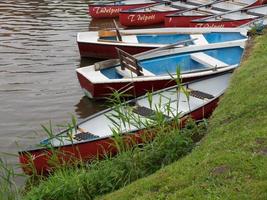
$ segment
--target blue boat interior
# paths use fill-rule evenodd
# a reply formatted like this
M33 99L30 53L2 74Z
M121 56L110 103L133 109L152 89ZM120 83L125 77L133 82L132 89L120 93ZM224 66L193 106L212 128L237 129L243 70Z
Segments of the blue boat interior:
M162 75L175 74L178 67L181 73L184 73L208 69L208 66L202 64L196 61L191 58L190 54L198 52L190 52L188 53L184 53L162 56L158 57L139 61L139 65L143 68L152 73L158 76ZM240 64L243 52L243 48L239 47L226 47L228 48L212 49L213 50L199 51L230 65ZM110 68L104 69L101 70L101 73L110 79L119 79L124 78L119 74L117 72L114 66Z
M147 34L149 35L137 35L137 40L139 43L158 44L170 44L185 40L190 40L190 34L157 34L151 35ZM242 35L238 32L227 32L223 33L219 32L213 32L211 33L205 33L203 34L204 38L209 42L207 43L215 43L224 42L241 39L245 39L247 37L243 35ZM104 38L99 38L101 39L110 40L114 41L118 39L115 37L102 37Z

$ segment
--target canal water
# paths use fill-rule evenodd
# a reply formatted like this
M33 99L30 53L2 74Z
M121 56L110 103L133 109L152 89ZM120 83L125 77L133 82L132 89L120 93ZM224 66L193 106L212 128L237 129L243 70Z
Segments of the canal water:
M14 154L16 155L18 150L21 150L45 137L46 134L42 131L41 125L48 125L50 120L55 128L58 125L63 125L71 121L71 116L74 115L80 120L104 108L105 102L88 100L88 98L84 97L76 76L75 68L85 66L93 63L97 60L81 60L76 42L76 36L77 32L87 31L104 27L113 26L110 21L91 21L87 13L87 8L88 1L80 0L1 0L0 5L0 118L0 158L5 158L12 165L16 166L18 163L17 157L3 154L3 153Z

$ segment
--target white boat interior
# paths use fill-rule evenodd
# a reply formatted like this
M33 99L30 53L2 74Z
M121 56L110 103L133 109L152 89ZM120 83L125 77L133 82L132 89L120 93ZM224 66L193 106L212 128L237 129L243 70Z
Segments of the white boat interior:
M174 11L178 10L194 8L200 5L207 4L212 2L212 0L189 0L184 2L182 1L177 1L164 3L160 3L155 5L148 6L141 8L133 9L126 11L124 12L126 12L130 11L134 13L143 12L159 12Z
M109 3L101 3L101 1L93 4L92 5L96 4L97 5L119 5L117 6L122 5L129 5L140 4L151 3L155 3L155 1L151 0L119 0L119 1L117 0Z
M231 1L220 2L213 5L211 6L215 9L222 10L222 11L233 10L238 10L248 6L251 5L257 1L255 0L229 0Z
M145 96L132 100L124 105L117 108L114 108L103 111L88 118L83 122L79 124L76 130L73 129L67 132L64 132L51 139L42 140L41 144L51 144L55 146L65 145L82 142L86 142L98 139L112 136L114 129L120 133L124 133L133 132L155 124L155 119L160 116L166 120L170 120L174 117L177 116L181 117L207 104L223 94L227 87L230 79L231 73L225 73L225 74L193 82L183 86L189 92L186 95L182 90L178 90L176 86L171 88L160 91L153 94L152 98ZM123 116L124 120L114 116L120 116Z
M185 16L198 16L207 15L216 14L220 14L223 12L211 9L199 8L201 9L186 11L188 12L184 12L178 15L182 16L180 15Z
M221 14L205 18L199 20L195 20L193 21L199 22L206 21L204 22L217 21L221 21L236 20L255 19L259 18L263 18L267 16L267 5L262 5L264 6L260 6L244 9L235 11L231 11L224 14Z
M256 2L254 1L256 0L244 0L236 1L238 0L233 1L231 0L227 0L229 1L225 1L214 3L209 4L211 5L204 6L197 8L190 9L187 11L188 10L181 11L177 13L169 15L170 16L189 16L204 15L213 14L217 15L222 14L226 11L237 10L244 8Z

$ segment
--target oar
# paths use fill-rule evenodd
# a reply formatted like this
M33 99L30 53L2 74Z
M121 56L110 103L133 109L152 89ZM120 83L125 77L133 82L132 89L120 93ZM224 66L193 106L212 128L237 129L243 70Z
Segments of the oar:
M176 48L174 47L181 44L183 44L197 40L197 38L195 38L187 40L179 41L175 43L161 47L160 47L150 50L137 54L136 53L133 57L137 59L137 57L143 56L157 51L160 51L172 48ZM120 63L120 60L118 59L111 59L107 60L95 63L95 69L96 71L107 68L111 67Z
M178 42L163 46L164 47L160 47L150 50L137 54L134 55L135 58L141 56L142 56L153 53L157 51L160 51L173 48L178 45L184 44L195 41L196 40L198 39L196 38L192 39L191 39L180 41L178 41Z
M180 14L195 10L197 10L204 7L204 8L209 7L210 7L215 4L228 1L230 0L218 0L205 4L195 7L179 11L173 14L169 15L170 16L176 16ZM218 9L222 11L227 11L227 9ZM219 10L216 8L211 8L214 10Z
M120 33L119 28L114 18L113 21L117 35L118 41L122 41L122 37Z
M110 3L115 3L113 4L120 2L124 0L109 1L111 0L103 1L100 2L99 0L95 0L93 1L89 1L91 2L87 5L94 5L96 3L99 5L109 4Z
M242 28L246 28L244 29L249 30L254 27L253 26L253 25L256 26L260 25L260 31L262 27L263 30L264 28L267 24L264 24L263 20L264 22L264 19L267 19L267 16L263 16L263 17L258 18L247 23L240 26L238 27ZM259 24L260 23L263 22L262 24ZM258 22L259 22L258 24L257 23Z

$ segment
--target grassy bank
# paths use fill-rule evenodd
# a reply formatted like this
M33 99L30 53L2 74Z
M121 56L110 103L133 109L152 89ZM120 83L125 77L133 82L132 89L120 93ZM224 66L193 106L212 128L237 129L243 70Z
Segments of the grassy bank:
M99 198L100 199L116 200L137 199L267 199L267 91L267 34L256 38L254 46L239 69L235 72L229 89L221 101L210 122L208 134L201 143L199 147L194 149L191 154L164 168L147 178L141 179L122 189L116 192Z
M206 123L201 123L197 125L192 121L187 124L186 128L180 131L178 127L175 128L164 123L154 127L154 131L157 133L153 141L149 142L151 140L144 140L143 148L134 148L122 145L121 141L117 140L121 145L118 145L122 151L115 157L107 158L107 159L89 164L84 164L71 167L63 167L56 170L54 174L51 174L48 178L44 177L39 177L28 184L28 190L29 190L23 199L31 200L42 199L57 200L61 199L68 200L86 200L93 199L99 195L111 192L123 187L136 180L148 176L163 167L172 163L188 153L192 150L199 138L203 136L206 131Z

